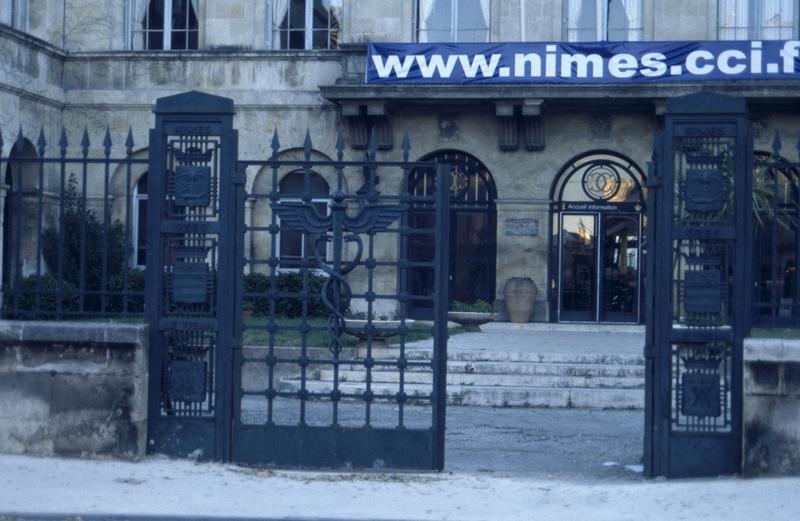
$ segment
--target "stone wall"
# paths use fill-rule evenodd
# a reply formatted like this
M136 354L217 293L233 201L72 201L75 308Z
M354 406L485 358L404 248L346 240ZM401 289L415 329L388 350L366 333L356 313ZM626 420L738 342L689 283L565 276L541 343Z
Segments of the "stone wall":
M760 339L746 339L744 349L744 363L743 474L748 475L800 475L800 405L800 339Z
M94 457L105 456L137 460L145 454L147 429L147 326L97 323L29 322L1 321L0 326L0 453Z

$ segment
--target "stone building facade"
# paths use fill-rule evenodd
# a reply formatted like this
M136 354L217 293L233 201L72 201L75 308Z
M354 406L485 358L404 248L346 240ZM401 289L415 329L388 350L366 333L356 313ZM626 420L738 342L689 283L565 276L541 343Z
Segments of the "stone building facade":
M490 300L502 311L504 284L512 277L531 277L539 288L534 315L536 321L642 322L642 303L646 174L665 99L704 89L748 98L756 149L768 151L776 130L790 144L800 136L800 81L736 81L602 85L466 85L384 86L364 83L367 42L481 41L488 42L601 40L606 38L639 40L798 39L798 0L667 0L349 0L0 0L0 131L4 137L3 154L37 154L34 139L42 129L48 143L57 143L63 126L76 144L85 126L93 140L101 141L106 128L120 147L132 128L136 157L146 157L147 132L153 125L152 105L157 98L193 89L230 97L235 101L240 158L267 158L272 131L282 136L283 154L293 154L309 128L316 155L332 157L339 128L347 132L346 158L361 159L369 132L377 132L380 159L398 160L403 131L409 131L413 157L453 161L464 177L453 177L455 203L451 248L453 300ZM567 204L585 202L569 184L598 164L619 172L637 194L621 211L588 208L581 212ZM117 207L129 191L142 199L144 166L135 171L128 187L125 176L113 175L109 195ZM6 183L24 182L31 176L4 171ZM19 150L13 139L20 127L29 141ZM783 153L789 161L798 161L795 147L786 146ZM250 202L247 219L258 223L258 209ZM248 187L259 182L259 171L248 171ZM386 179L381 190L399 189ZM386 274L385 285L394 285L393 274ZM95 197L105 197L97 186L92 187ZM472 200L464 188L476 188Z

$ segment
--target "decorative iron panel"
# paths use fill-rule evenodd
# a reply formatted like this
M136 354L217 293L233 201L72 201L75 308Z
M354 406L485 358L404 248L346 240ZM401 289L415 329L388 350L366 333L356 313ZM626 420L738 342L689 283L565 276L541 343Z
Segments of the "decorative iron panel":
M228 459L230 414L228 392L231 377L230 352L235 343L232 305L235 288L232 259L235 231L224 229L224 224L233 227L233 212L236 177L235 162L236 135L232 128L232 102L224 98L193 92L157 100L156 127L151 133L150 151L147 265L149 291L147 305L148 318L151 324L151 392L149 416L151 450L172 455L195 454L202 458Z
M653 291L647 342L648 374L647 425L646 469L650 475L685 476L713 475L738 472L741 423L741 362L742 338L748 331L752 231L749 156L753 152L747 134L743 101L705 93L670 100L657 154L657 178L650 181L655 189L654 253L650 258L648 292Z
M233 458L246 463L321 467L353 465L363 467L443 468L447 286L447 248L438 248L430 261L411 261L407 255L409 240L419 234L431 234L436 243L448 244L449 166L409 161L410 145L405 137L402 162L377 161L374 135L364 161L346 161L343 135L338 138L335 161L319 158L307 133L302 155L281 154L277 134L273 138L271 159L239 162L257 173L240 207L246 232L242 257L245 273L240 304L250 313L242 322L244 345L235 362L237 393L234 400ZM408 174L415 168L424 168L439 177L438 189L429 194L409 194ZM414 295L406 285L410 268L423 266L431 270L434 292ZM420 297L432 300L436 315L434 322L421 325L408 318L410 300ZM417 228L407 217L412 204L428 204L437 222L434 227ZM280 191L289 174L302 177L302 193ZM432 337L432 349L411 346L412 338ZM328 194L312 193L311 187L330 186ZM291 263L287 263L281 251L292 249Z

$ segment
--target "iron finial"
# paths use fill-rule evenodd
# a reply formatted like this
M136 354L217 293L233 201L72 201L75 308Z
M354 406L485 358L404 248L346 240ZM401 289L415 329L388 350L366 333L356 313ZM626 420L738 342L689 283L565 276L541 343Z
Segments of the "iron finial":
M307 128L306 136L304 143L304 150L305 160L307 161L311 159L312 142L310 134L310 129Z
M106 156L110 155L110 150L112 146L112 142L110 134L110 130L108 126L107 127L103 142L104 152Z
M16 141L15 146L17 150L19 154L21 152L24 145L24 136L23 131L21 125L20 125L17 138Z
M44 157L44 154L47 143L44 133L43 127L44 126L40 127L40 132L37 141L37 146L40 158Z
M88 154L88 150L90 146L90 141L88 133L88 130L85 126L83 135L81 141L81 145L84 156Z
M345 145L344 133L340 127L339 131L336 144L337 156L338 161L342 161Z
M134 145L134 141L132 133L132 129L129 125L129 131L125 142L126 150L128 155L131 155Z
M277 130L275 127L273 134L271 142L272 155L272 159L275 160L277 159L278 153L280 146Z
M773 138L772 147L773 156L777 158L780 156L780 152L782 148L782 145L779 133L780 132L776 131Z
M60 151L62 156L66 155L66 151L68 147L68 141L66 132L65 127L62 126L62 130L59 141L59 145Z

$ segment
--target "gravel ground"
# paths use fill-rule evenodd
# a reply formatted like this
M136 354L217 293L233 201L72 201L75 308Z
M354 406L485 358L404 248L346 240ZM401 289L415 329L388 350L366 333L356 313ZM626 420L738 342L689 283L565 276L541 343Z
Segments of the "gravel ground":
M456 472L480 472L537 477L553 477L579 479L636 478L640 475L624 466L641 464L643 441L644 411L504 408L452 406L447 409L446 444L446 470ZM390 429L398 424L398 406L390 404L373 404L371 411L371 425ZM342 426L357 427L365 424L365 408L363 403L342 402L339 407L339 421ZM306 422L313 426L331 425L332 409L330 402L306 402ZM274 417L277 424L296 425L299 418L299 401L275 401ZM404 410L404 424L410 428L427 428L431 423L431 407L407 406ZM266 402L251 397L243 406L245 423L260 423L266 420Z

